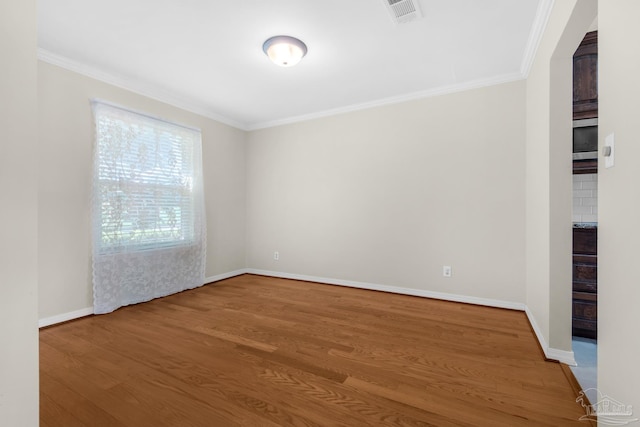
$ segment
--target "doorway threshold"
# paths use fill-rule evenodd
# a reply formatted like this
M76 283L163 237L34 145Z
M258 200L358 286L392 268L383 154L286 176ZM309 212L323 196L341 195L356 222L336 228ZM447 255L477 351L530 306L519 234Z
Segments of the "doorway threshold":
M572 337L572 346L577 366L570 367L575 377L590 401L593 403L598 401L597 384L597 340L579 337Z

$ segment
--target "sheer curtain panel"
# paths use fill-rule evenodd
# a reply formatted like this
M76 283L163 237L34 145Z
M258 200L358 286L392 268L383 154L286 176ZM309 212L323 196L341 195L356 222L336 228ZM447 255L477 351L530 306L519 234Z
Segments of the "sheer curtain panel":
M94 312L98 314L110 312L122 306L145 301L200 286L204 283L206 239L200 131L129 110L105 102L93 100L92 104L95 121L92 227Z

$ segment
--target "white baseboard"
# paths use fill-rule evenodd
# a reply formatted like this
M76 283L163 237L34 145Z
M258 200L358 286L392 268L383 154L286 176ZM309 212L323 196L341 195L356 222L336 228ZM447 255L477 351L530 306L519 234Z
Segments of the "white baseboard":
M527 316L546 358L559 361L559 362L564 363L570 366L577 366L574 353L573 351L561 350L549 347L547 342L530 309L526 306L525 311Z
M492 307L525 311L537 339L547 359L556 360L571 366L577 366L573 351L569 351L561 350L549 347L532 313L526 305L522 303L453 294L384 285L353 281L319 277L255 269L248 269L247 273L252 274L321 283L379 291L422 297L487 306Z
M82 309L49 317L45 318L39 320L38 324L39 328L41 328L68 321L87 316L94 314L94 310L93 307L88 307Z
M556 360L567 365L572 366L578 366L576 361L574 352L572 351L561 350L549 347L547 353L547 358L549 359Z
M227 279L233 277L248 273L248 269L240 269L231 272L220 274L215 276L207 277L204 280L204 284L208 284Z
M68 321L94 314L93 306L82 309L49 317L40 319L38 323L39 328L41 328ZM247 273L247 269L238 270L218 275L205 278L203 285L204 284L208 284Z
M320 277L253 269L248 269L248 273L252 274L290 279L313 282L378 291L429 298L480 305L492 307L510 309L524 311L526 306L522 303L453 294L392 286L354 281Z
M527 316L546 358L556 360L571 366L577 366L573 351L561 350L549 347L532 313L526 305L522 303L445 293L362 282L295 274L247 268L205 278L204 284L209 284L244 274L251 274L313 282L385 292L459 302L492 307L525 311ZM93 314L93 306L82 309L45 318L38 320L40 328L75 319Z

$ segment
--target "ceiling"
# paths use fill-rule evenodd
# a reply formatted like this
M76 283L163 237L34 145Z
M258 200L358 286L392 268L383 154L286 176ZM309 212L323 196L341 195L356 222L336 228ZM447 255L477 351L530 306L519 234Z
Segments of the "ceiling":
M553 0L416 0L423 14L422 18L403 24L394 24L384 0L231 0L39 0L38 5L38 42L40 59L181 107L243 129L256 129L315 117L518 79L525 77ZM269 37L280 34L296 36L308 44L308 54L296 67L284 68L273 65L262 51L262 44Z

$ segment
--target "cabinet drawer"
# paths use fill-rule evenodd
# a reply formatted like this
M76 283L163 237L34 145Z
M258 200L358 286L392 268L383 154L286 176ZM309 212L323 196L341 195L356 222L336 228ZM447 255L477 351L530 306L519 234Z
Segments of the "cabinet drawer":
M592 321L581 319L573 318L573 326L572 330L574 335L593 339L597 339L597 321Z
M597 280L597 265L591 264L573 263L573 281L596 282Z
M597 305L594 301L578 300L573 300L573 319L581 319L593 321L597 321Z
M597 255L597 229L593 228L573 228L573 254Z

